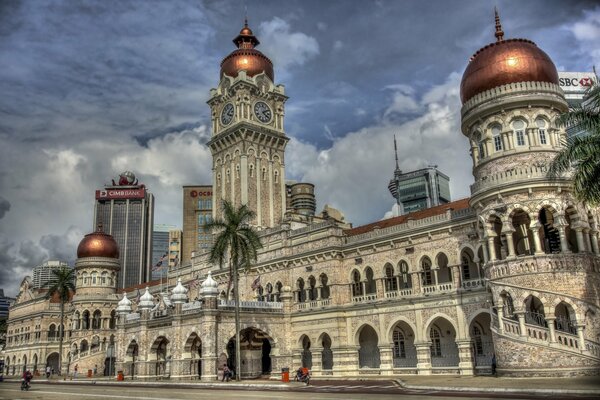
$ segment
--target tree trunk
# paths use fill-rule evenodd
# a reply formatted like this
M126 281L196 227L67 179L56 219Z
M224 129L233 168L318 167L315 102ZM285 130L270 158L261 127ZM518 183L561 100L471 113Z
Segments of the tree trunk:
M236 365L236 380L239 381L241 380L241 361L240 338L240 325L239 302L239 295L238 272L237 263L234 263L233 268L234 299L235 321L235 343Z
M59 367L58 365L59 372L59 376L63 375L62 374L62 351L63 347L64 327L64 302L61 298L60 309L60 315L59 336L59 355L58 359Z

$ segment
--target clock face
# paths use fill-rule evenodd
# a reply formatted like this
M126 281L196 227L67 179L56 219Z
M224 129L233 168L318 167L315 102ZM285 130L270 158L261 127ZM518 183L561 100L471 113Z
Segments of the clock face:
M271 110L267 104L264 102L260 101L255 103L254 108L254 112L259 121L263 123L267 123L271 120L272 116L272 114Z
M232 121L234 114L234 107L232 103L228 103L223 107L221 115L221 122L223 125L227 125Z

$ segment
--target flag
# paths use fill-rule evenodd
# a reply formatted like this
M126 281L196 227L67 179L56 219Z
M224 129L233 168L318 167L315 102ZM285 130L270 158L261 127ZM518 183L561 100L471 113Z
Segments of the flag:
M139 302L141 297L141 294L139 288L137 289L136 302Z
M252 290L256 290L259 287L261 287L260 278L260 274L253 282L251 286Z
M152 270L157 270L161 268L162 268L163 261L164 261L167 254L165 254L167 253L163 254L157 263L153 266Z

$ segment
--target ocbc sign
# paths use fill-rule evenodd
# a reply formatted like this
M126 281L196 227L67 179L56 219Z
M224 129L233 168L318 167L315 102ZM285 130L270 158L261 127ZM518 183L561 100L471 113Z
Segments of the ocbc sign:
M194 197L203 196L212 196L212 192L208 191L199 191L194 190L190 191L190 196L196 198Z
M593 82L592 78L586 77L582 77L584 78L559 78L559 84L560 86L569 87L575 87L582 86L587 87L592 86Z

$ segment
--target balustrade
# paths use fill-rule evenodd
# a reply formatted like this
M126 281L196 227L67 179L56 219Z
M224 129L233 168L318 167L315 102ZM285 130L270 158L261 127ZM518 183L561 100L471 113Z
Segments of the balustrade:
M436 292L441 292L453 290L453 286L452 282L445 282L447 283L442 283L435 285L433 285L423 286L423 292L424 294L428 294Z
M397 298L408 297L413 295L413 291L412 288L405 288L407 289L402 289L391 291L389 291L385 292L385 297L388 298Z
M461 287L464 289L471 289L480 288L484 286L484 282L483 279L474 279L470 280L466 280L462 282Z
M371 293L373 294L369 294L351 297L354 304L355 303L369 302L377 300L377 296L376 293Z
M327 299L317 300L299 303L296 304L296 309L299 310L313 309L327 307L331 305L331 299L329 298Z

